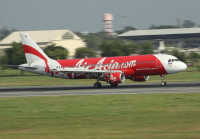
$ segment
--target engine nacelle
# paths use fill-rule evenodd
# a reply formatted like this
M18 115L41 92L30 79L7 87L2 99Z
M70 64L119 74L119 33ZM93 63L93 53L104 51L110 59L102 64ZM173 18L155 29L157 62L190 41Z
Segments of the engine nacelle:
M125 76L123 72L117 72L115 73L108 73L104 75L104 80L108 83L110 83L115 84L124 82L125 78Z
M149 79L149 76L133 76L133 79L131 79L137 82L146 81Z

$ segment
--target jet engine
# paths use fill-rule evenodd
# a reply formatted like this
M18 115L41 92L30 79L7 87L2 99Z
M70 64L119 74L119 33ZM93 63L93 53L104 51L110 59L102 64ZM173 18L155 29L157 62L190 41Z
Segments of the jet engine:
M104 75L104 80L108 83L116 84L124 82L125 78L125 76L123 72L118 72L114 73L108 73Z
M137 82L146 81L149 79L149 76L133 76L132 80Z

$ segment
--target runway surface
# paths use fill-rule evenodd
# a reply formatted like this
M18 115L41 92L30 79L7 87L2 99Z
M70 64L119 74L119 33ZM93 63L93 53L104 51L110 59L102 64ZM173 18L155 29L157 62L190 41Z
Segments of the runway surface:
M193 92L200 92L200 82L168 82L166 86L161 86L160 83L139 83L119 84L119 86L115 88L111 88L109 84L102 84L102 88L98 88L98 89L93 88L93 84L89 85L70 85L50 86L36 86L16 87L0 87L0 97L18 97L39 96L54 96L75 95L92 95L113 94L139 94L160 93L172 93Z

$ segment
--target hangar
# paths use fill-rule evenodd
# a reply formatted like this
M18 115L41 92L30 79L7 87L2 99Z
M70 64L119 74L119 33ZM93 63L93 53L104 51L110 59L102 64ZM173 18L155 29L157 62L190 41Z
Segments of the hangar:
M176 45L181 45L181 47L186 48L195 48L200 47L200 28L178 28L174 29L159 29L141 30L132 30L119 35L117 36L121 38L133 40L134 42L138 43L145 41L150 41L156 45L161 40L165 42L165 44Z
M86 47L86 44L83 39L78 36L69 30L43 30L39 31L17 31L12 33L0 41L0 49L1 53L4 49L9 48L13 47L11 46L13 42L21 42L20 38L19 33L28 33L37 44L43 49L47 46L53 44L54 44L57 46L61 46L65 48L69 51L69 58L73 58L75 54L75 50L78 48L82 47Z

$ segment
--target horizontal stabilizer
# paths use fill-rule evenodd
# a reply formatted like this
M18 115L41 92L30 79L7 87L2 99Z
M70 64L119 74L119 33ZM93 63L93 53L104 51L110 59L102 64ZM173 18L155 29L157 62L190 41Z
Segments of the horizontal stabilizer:
M19 65L6 65L9 67L17 67L18 69Z
M35 67L31 67L27 66L15 65L7 65L10 67L18 67L16 68L21 67L34 70L39 68Z

